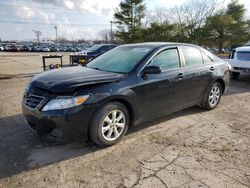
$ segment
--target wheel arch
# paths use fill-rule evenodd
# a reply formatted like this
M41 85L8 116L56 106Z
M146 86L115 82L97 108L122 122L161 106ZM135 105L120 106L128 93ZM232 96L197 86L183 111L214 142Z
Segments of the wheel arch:
M109 100L107 100L105 104L109 102L118 102L122 104L127 108L129 115L129 126L134 124L135 116L136 116L134 107L133 106L129 101L123 98L113 98Z
M225 90L225 83L223 79L221 78L217 78L219 79L216 79L213 83L217 82L220 83L220 84L222 88L222 94L224 94Z

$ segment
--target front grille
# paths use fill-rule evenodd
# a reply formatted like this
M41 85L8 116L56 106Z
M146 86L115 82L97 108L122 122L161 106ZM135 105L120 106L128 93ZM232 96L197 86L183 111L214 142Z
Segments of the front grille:
M29 108L33 110L35 110L45 99L45 97L34 95L30 95L26 97L25 100L25 105Z

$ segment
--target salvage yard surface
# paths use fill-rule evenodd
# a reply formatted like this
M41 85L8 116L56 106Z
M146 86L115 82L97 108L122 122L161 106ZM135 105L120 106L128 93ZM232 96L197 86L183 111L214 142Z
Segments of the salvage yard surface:
M11 61L9 67L0 53L0 73L19 75L10 79L0 79L0 187L110 187L192 187L245 188L250 187L250 76L243 76L237 81L232 81L231 85L218 107L212 111L207 111L194 107L144 124L136 127L131 127L128 133L118 145L107 148L100 148L90 143L76 143L64 145L57 145L45 142L28 128L21 111L21 100L25 86L33 76L29 74L41 72L41 56L31 56L27 64L31 67L24 73L31 76L19 76L23 71L15 67L15 63ZM17 67L25 63L24 59L11 57L16 60ZM36 60L32 65L32 59Z

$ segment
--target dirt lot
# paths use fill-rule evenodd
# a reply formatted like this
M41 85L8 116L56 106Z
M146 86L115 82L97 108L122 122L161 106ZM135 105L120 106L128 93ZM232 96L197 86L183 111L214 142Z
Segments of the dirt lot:
M0 73L19 75L11 79L0 79L0 187L144 187L204 187L230 187L235 188L250 187L250 77L244 76L238 81L233 81L230 88L222 99L221 104L214 111L207 111L194 107L172 115L167 116L139 126L130 128L128 135L118 144L112 147L102 149L90 143L75 143L61 146L47 143L36 136L27 126L21 111L21 98L25 86L31 78L32 74L42 71L41 66L41 60L39 55L26 57L4 57L0 55ZM27 69L21 65L27 65Z

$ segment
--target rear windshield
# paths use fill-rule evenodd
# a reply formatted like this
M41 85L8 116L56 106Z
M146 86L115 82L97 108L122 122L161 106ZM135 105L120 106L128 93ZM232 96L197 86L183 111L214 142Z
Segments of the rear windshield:
M237 52L237 56L238 60L249 61L250 59L250 51L248 52Z

